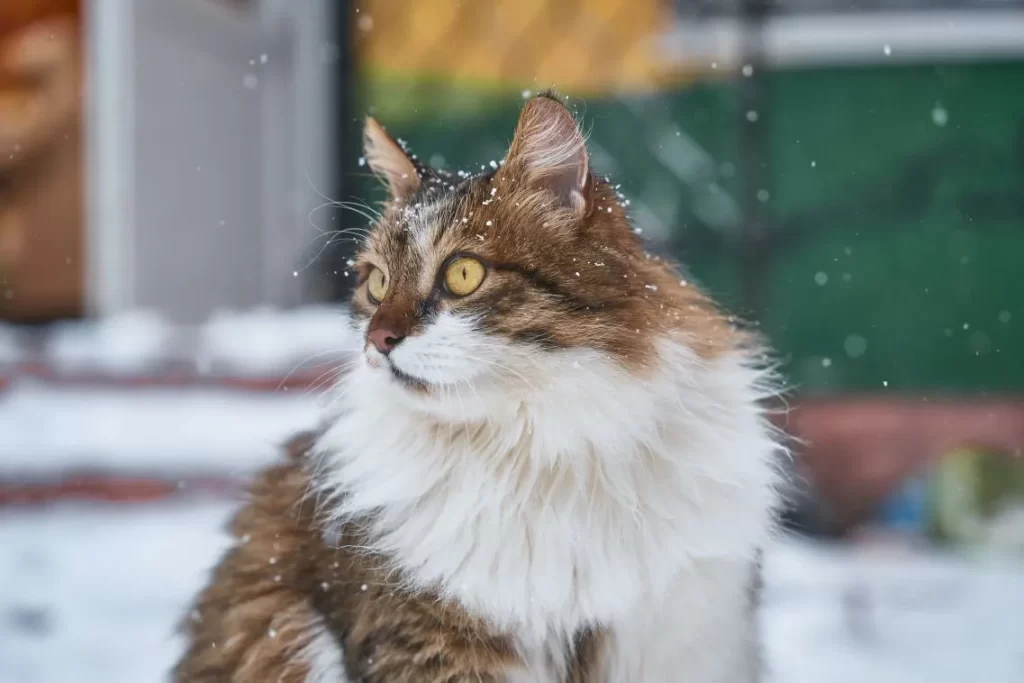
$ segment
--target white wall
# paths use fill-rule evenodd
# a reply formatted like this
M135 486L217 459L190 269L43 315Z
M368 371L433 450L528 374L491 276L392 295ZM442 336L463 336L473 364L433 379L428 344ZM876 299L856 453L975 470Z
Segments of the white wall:
M210 0L93 0L89 13L88 116L88 294L91 311L101 315L130 308L156 308L180 320L200 319L216 308L270 304L286 306L300 302L303 278L292 275L305 264L317 233L307 220L310 210L323 202L317 191L329 187L330 122L328 118L329 85L322 59L326 5L331 0L254 4L255 9L239 11Z

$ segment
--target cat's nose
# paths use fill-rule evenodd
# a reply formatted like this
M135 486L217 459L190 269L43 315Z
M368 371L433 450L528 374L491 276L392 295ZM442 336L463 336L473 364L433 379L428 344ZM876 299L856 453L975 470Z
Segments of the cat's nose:
M378 328L369 332L368 337L378 351L385 355L389 354L405 337L385 328Z

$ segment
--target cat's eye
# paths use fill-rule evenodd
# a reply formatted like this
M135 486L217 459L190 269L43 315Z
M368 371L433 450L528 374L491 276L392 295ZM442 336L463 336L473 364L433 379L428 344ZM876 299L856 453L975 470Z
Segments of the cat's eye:
M485 265L475 258L463 256L455 259L447 267L444 274L445 286L448 292L454 295L462 297L471 294L479 288L483 281L486 273Z
M370 274L367 280L367 292L372 302L379 304L383 301L388 291L388 284L387 277L381 269L375 267Z

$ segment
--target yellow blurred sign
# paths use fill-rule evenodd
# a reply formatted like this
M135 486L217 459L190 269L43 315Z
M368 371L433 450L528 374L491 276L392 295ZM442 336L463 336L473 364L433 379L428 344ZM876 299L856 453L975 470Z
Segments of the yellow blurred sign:
M508 85L538 89L552 86L581 95L628 89L651 89L669 79L678 82L680 74L659 56L657 39L669 26L671 15L661 0L589 0L574 2L556 0L366 0L356 12L357 50L365 69L396 75L433 78L479 85Z

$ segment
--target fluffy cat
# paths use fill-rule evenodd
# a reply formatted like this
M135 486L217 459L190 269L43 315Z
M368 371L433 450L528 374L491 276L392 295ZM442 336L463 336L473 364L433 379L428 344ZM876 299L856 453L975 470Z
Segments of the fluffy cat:
M358 257L359 284L351 305L361 347L358 360L340 382L324 430L293 446L293 458L262 476L232 527L239 543L227 553L185 624L190 647L175 672L178 683L226 681L508 683L750 683L762 679L755 614L760 552L772 535L777 497L775 457L780 450L761 403L771 393L757 346L671 265L645 252L612 185L592 174L583 134L570 111L551 93L526 103L505 162L478 176L447 174L422 165L370 119L365 131L365 158L392 194Z

